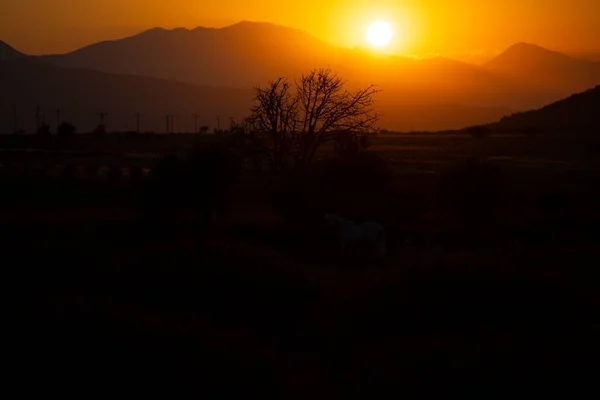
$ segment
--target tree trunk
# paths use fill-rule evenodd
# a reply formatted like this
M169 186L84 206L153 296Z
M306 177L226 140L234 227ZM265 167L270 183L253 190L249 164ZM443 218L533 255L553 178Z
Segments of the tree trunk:
M314 138L309 148L308 152L306 156L306 165L310 165L312 162L317 151L319 147L322 143L322 135L318 134Z

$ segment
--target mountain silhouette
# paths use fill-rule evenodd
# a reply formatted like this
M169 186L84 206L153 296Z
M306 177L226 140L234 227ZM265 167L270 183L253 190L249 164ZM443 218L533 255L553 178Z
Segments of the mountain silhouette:
M110 130L128 131L136 129L135 114L140 112L142 116L141 130L165 132L165 114L175 114L175 131L191 131L195 128L193 115L198 115L198 124L215 128L219 116L221 128L228 126L230 117L241 119L248 115L254 93L252 89L221 88L201 86L155 78L118 74L75 68L64 68L51 65L35 57L0 62L0 85L3 89L0 93L0 132L11 132L14 128L11 104L16 104L19 112L20 127L28 132L35 132L35 109L39 104L47 120L54 128L57 108L61 110L61 118L75 124L80 132L90 132L98 123L98 112L108 112L107 125ZM391 99L378 103L377 109L381 114L381 128L401 131L458 129L467 125L490 123L510 114L513 110L497 107L475 107L453 104L433 104L403 103L399 105Z
M11 60L12 60L25 57L25 55L19 52L4 42L0 40L0 61Z
M504 52L484 65L484 68L494 72L520 79L522 81L555 88L567 94L577 93L588 89L600 84L600 64L584 60L575 59L561 53L545 49L535 45L524 43L520 43L512 46Z
M202 85L248 88L275 78L283 74L296 73L322 66L326 66L337 49L301 31L267 23L241 22L231 26L219 29L199 27L192 30L181 28L170 30L155 28L125 39L98 43L65 55L46 56L45 59L59 66L87 68L108 72L147 76L181 81Z
M35 133L35 107L40 106L46 120L55 130L57 109L61 109L61 118L76 125L79 132L89 132L97 126L100 112L107 112L106 124L110 130L130 131L136 129L136 113L141 113L141 130L161 132L166 131L165 114L175 114L174 131L194 131L194 114L198 115L198 125L216 128L218 116L222 127L228 126L230 117L238 119L245 117L252 102L253 90L203 87L153 78L104 73L96 71L55 67L35 58L24 58L0 63L0 133L13 132L12 103L17 106L21 129Z
M91 88L93 80L105 80L114 93L114 101L129 113L135 108L146 107L156 114L172 114L206 113L209 122L203 123L213 126L217 114L224 118L246 116L252 100L252 88L281 76L296 78L313 68L329 67L347 81L349 89L374 84L382 91L376 96L376 107L381 116L381 128L396 130L434 130L457 129L470 125L491 123L516 111L534 110L597 85L594 71L600 68L600 64L575 59L533 45L517 44L482 67L441 57L420 60L361 49L351 50L330 45L302 31L277 25L244 21L224 28L167 29L155 28L127 38L93 44L67 54L30 57L44 63L38 65L43 76L54 75L56 89L65 91L51 95L55 103L83 97L80 89L67 82L57 82L56 79L71 79L65 68L73 69L84 87ZM150 86L157 87L157 92L169 90L174 99L138 98L113 84L117 81L148 96L135 77L156 78L147 81ZM23 73L13 68L1 78L9 82L11 74L34 94L49 85L37 77L31 77L40 86L36 88L22 79ZM91 107L92 99L84 98L81 103L88 105L84 113L92 112L87 108L108 107L110 96L104 91ZM221 100L214 102L200 98L201 93ZM122 94L131 101L127 104L115 98ZM194 98L193 104L185 105L181 98ZM12 103L10 95L5 93L3 101ZM154 129L163 130L162 120ZM224 98L235 93L230 103ZM71 105L77 109L79 103L72 100ZM43 100L49 96L48 91L41 95ZM206 104L202 110L198 110L198 104ZM179 90L187 94L178 96Z
M181 28L170 30L155 28L124 39L98 43L67 54L44 56L44 59L58 66L94 69L106 72L155 77L203 85L226 87L250 88L281 76L296 77L312 68L329 67L348 80L350 85L359 86L375 84L388 94L381 99L382 105L386 98L394 99L391 104L402 104L402 99L421 104L454 104L473 107L507 107L517 110L534 109L564 97L565 91L542 87L481 67L444 59L420 60L371 52L364 49L351 50L330 45L302 31L277 25L244 21L228 27L218 29L201 27L191 30Z
M491 125L498 129L523 129L540 128L546 131L560 131L565 133L584 132L598 133L600 130L600 85L594 88L571 96L555 103L546 106L540 109L528 112L515 114L504 118L498 123Z

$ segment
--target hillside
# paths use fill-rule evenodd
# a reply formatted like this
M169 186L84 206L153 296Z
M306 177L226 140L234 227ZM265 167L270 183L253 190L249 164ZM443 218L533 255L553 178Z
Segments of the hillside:
M229 117L241 118L245 116L251 104L253 94L251 90L203 87L152 78L112 74L79 69L58 68L35 59L25 59L0 62L0 132L10 132L14 130L12 110L12 103L17 105L20 128L35 132L35 109L39 104L47 120L55 130L56 120L56 109L61 109L62 118L75 124L79 131L91 131L99 122L98 112L108 112L107 123L110 130L134 130L136 126L135 113L141 112L141 130L162 132L166 130L165 113L175 114L175 130L193 130L195 114L199 115L198 124L216 127L218 115L223 125L229 124Z
M0 40L0 61L12 60L25 57L25 55L19 52L4 42Z
M563 54L545 49L531 44L519 43L511 47L497 57L485 64L484 68L494 72L519 79L524 82L528 82L547 87L553 87L568 94L584 91L600 84L600 64L589 61L572 58Z
M542 108L538 110L516 114L504 118L499 122L492 125L495 129L505 130L508 129L523 129L538 128L547 131L559 131L567 129L571 131L575 130L582 131L600 132L600 85L594 88L586 91L569 97L565 99Z
M384 128L390 127L394 130L406 132L411 131L438 131L462 129L466 126L485 124L491 121L496 121L503 117L512 113L511 109L500 107L477 107L447 104L413 105L408 104L395 107L380 107L381 116L380 119L380 125Z

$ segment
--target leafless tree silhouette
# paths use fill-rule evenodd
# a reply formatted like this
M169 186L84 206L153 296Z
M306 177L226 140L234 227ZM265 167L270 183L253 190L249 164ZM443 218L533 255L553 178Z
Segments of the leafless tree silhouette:
M274 167L280 169L284 167L285 160L293 153L296 166L310 164L321 144L335 139L338 134L351 132L356 137L375 133L378 116L374 109L374 96L378 91L373 85L353 91L345 90L346 82L330 69L314 69L295 82L295 93L291 93L292 87L284 77L268 83L266 88L256 87L255 105L251 110L249 121L255 132L262 132L269 136L268 145Z
M257 131L268 132L270 139L269 148L270 146L271 163L274 169L284 169L285 158L290 153L293 139L295 139L298 123L299 99L290 93L290 85L285 78L281 78L270 82L266 88L256 88L256 98L257 104L251 109L252 113L249 124L254 125Z

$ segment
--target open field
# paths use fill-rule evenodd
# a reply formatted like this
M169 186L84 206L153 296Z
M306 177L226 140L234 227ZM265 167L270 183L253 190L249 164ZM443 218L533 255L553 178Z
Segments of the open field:
M3 189L0 211L5 274L12 280L12 302L24 311L15 323L15 335L29 341L29 355L43 361L37 367L87 380L84 367L119 357L119 365L112 364L111 376L129 379L132 370L151 378L168 371L197 384L199 393L217 388L230 395L258 389L268 397L370 398L380 390L429 392L437 387L420 385L430 381L469 385L474 379L518 386L491 371L522 379L541 367L566 368L583 367L600 355L597 339L600 332L598 284L599 280L600 191L596 185L600 177L597 138L501 135L480 139L458 135L381 135L368 150L384 159L391 172L389 181L366 191L360 178L349 177L354 186L336 197L327 191L329 183L297 201L280 205L277 188L260 184L262 176L242 175L232 190L231 201L223 215L215 215L208 226L177 197L163 206L175 210L169 217L141 206L150 200L143 188L162 151L185 151L200 139L191 135L143 139L79 139L63 144L0 136L0 177ZM319 224L320 212L328 210L380 222L386 227L389 255L384 261L337 257L332 239ZM298 197L311 185L305 182L296 186ZM483 166L468 168L472 159L484 160ZM130 168L141 168L143 173L132 177ZM51 364L57 358L63 359L63 367Z

